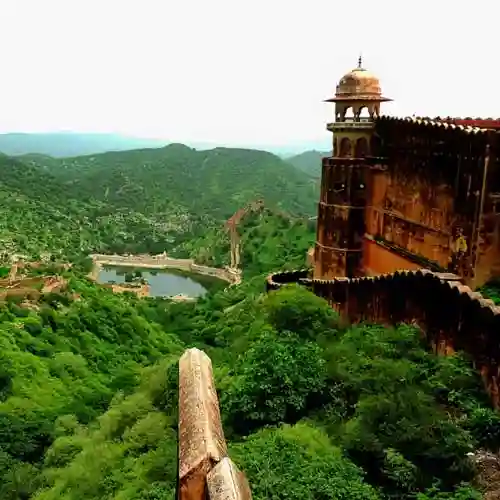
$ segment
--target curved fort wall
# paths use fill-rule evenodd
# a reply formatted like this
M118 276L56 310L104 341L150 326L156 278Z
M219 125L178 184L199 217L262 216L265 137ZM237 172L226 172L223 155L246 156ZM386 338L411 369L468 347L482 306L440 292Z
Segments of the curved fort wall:
M324 298L346 319L354 323L363 321L386 324L409 323L419 326L425 334L428 341L438 353L447 354L459 350L467 353L480 373L495 406L499 408L500 354L500 307L496 307L492 301L473 291L462 283L459 277L450 273L438 273L422 269L415 271L401 271L373 277L351 278L340 278L329 280L310 279L308 270L274 274L268 277L266 285L268 291L278 289L286 284L299 283L306 287L319 296Z

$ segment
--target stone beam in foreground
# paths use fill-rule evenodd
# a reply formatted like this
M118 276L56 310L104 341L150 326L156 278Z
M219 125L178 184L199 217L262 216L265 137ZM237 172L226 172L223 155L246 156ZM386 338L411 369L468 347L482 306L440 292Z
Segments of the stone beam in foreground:
M250 499L248 486L248 496L242 496L245 489L242 485L247 483L243 475L227 457L227 448L222 427L218 400L213 377L211 360L203 351L193 348L186 351L179 360L179 473L178 500L206 500L210 489L207 476L212 473L212 488L211 499L229 500L233 499L244 500ZM221 496L216 491L227 491L226 496ZM227 496L233 490L233 496Z
M249 485L245 476L227 456L213 468L207 475L207 480L210 500L251 500L251 494Z

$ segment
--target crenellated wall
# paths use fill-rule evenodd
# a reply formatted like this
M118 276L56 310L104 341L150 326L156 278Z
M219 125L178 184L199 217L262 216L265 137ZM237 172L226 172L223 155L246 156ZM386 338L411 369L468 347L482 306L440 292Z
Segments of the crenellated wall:
M218 400L213 377L211 359L202 351L195 348L186 350L179 361L179 413L178 436L179 459L177 500L251 500L250 488L245 476L229 458L222 426Z
M500 358L500 307L496 307L492 301L473 291L462 283L459 277L450 273L437 273L423 269L414 271L403 271L371 277L357 278L341 278L329 280L310 279L308 270L274 274L267 278L267 291L275 290L288 283L299 283L305 286L319 296L324 298L345 318L354 323L363 321L386 324L408 323L418 325L425 334L428 341L438 353L444 354L459 350L467 353L482 376L486 387L491 396L494 405L499 408Z

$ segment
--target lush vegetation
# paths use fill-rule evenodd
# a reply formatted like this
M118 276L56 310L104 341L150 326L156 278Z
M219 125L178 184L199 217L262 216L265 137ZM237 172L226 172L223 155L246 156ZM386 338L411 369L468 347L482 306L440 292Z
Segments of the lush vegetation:
M488 282L484 285L478 290L481 293L486 297L492 300L496 305L500 305L500 280L494 279Z
M174 494L177 462L177 359L186 346L199 346L212 357L231 457L248 473L255 499L283 498L339 499L440 498L467 499L480 498L471 486L473 471L466 453L481 447L497 447L500 442L499 417L489 408L478 375L461 356L437 357L427 351L418 332L406 325L394 329L365 325L349 328L341 326L325 301L296 286L268 295L263 294L263 275L250 279L239 287L213 294L194 304L166 302L158 299L140 300L130 295L114 295L67 271L68 290L44 296L36 305L11 299L0 306L1 381L0 386L0 499L168 499Z
M287 161L299 170L304 172L313 177L319 179L321 178L322 158L332 155L328 152L322 152L314 150L310 151L306 151L297 155L287 158Z
M200 250L208 232L216 232L223 238L223 224L236 210L257 199L263 199L267 207L275 211L283 211L296 219L314 214L318 186L307 176L272 154L258 151L219 148L211 151L197 151L182 145L172 145L165 148L112 153L66 159L57 159L38 155L15 159L0 155L0 242L4 251L10 255L18 253L37 259L43 252L74 261L92 252L113 253L159 253L166 250L173 255L186 255L186 246L195 254ZM193 244L200 236L203 242ZM216 241L219 248L223 241Z
M490 407L478 374L463 356L438 357L429 352L416 329L403 325L391 329L371 325L345 326L325 301L296 286L265 295L264 275L272 269L302 267L314 236L314 224L307 218L315 212L317 182L269 153L221 149L201 153L177 144L166 148L65 159L31 156L22 160L0 156L0 236L5 260L19 252L36 259L46 252L55 260L70 260L83 265L88 252L171 252L214 265L225 265L229 256L229 238L223 224L237 209L258 198L265 198L265 209L248 214L239 225L245 279L240 286L214 291L195 303L174 303L158 299L139 299L130 294L117 295L84 279L81 265L61 272L56 266L27 270L33 274L63 273L68 283L63 291L35 296L7 296L0 304L0 498L8 500L98 500L168 500L174 496L177 471L177 360L184 349L194 345L206 351L212 359L231 456L249 476L254 499L437 499L472 500L481 498L474 488L474 469L467 454L481 448L499 449L500 417ZM0 267L1 277L9 273L7 264Z
M243 219L238 227L241 265L244 275L249 277L279 269L289 270L306 267L306 252L314 245L315 235L315 222L310 220L295 218L266 209L249 214ZM228 232L223 228L213 228L198 238L186 242L180 255L193 258L198 262L216 267L221 267L230 263L230 238Z

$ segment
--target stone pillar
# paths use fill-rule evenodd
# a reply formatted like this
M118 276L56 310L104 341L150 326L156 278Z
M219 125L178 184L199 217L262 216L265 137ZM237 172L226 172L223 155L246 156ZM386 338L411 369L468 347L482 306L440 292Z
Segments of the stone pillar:
M227 456L227 448L222 428L219 406L213 378L211 359L203 352L194 348L186 350L179 362L179 430L178 434L179 468L177 491L178 500L251 500L250 488L245 476Z

